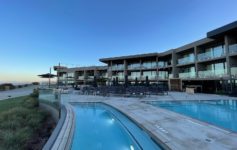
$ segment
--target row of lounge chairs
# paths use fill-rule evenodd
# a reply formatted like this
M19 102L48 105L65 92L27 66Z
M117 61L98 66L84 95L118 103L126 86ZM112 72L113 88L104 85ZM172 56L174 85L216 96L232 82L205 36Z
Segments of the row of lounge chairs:
M115 95L122 96L128 96L126 97L134 96L138 96L155 95L161 95L168 94L168 88L164 86L127 86L129 87L121 86L102 86L100 87L85 87L81 89L81 93L85 95L94 95L111 96L109 95L117 96Z

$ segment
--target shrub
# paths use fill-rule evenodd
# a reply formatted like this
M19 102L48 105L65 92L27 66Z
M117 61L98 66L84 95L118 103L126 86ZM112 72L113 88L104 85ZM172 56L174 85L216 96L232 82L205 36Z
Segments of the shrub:
M29 95L34 98L38 98L39 96L39 90L35 89L32 91L34 92Z
M40 106L39 105L39 100L37 98L29 97L28 99L24 100L24 106L28 108L32 108Z

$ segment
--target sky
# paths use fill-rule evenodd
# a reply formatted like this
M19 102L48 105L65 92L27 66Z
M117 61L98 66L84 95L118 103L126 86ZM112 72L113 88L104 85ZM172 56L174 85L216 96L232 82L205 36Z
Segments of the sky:
M237 0L0 0L0 82L11 82L15 81L22 82L43 81L36 75L49 72L49 68L60 63L69 67L97 65L104 65L98 61L100 58L136 54L155 52L161 52L187 44L205 37L207 32L237 20Z

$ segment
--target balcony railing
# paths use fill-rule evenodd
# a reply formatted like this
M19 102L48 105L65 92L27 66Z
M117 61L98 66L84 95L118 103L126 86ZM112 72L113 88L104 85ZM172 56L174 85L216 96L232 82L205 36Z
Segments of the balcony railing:
M117 65L110 67L111 69L112 70L124 70L124 65Z
M121 81L122 80L124 80L124 76L112 76L112 80L113 79L119 78L117 79Z
M188 57L186 57L179 59L178 60L178 64L185 64L194 62L194 55Z
M141 65L141 68L144 69L152 69L157 68L157 64L155 63L145 63Z
M128 79L131 80L136 80L137 77L137 80L140 80L140 76L128 76Z
M163 61L165 62L160 61L159 63L158 61L158 66L159 68L168 67L168 66L173 65L169 62L167 62Z
M169 74L168 76L169 80L171 78L173 78L173 74Z
M78 76L78 80L84 80L85 77L83 76Z
M222 77L227 76L226 69L219 69L217 70L212 70L198 71L198 74L199 78L218 78Z
M213 54L210 50L209 52L198 54L198 61L202 61L211 59L220 57L225 56L225 53L223 52L215 54Z
M236 78L237 78L237 67L231 67L231 75Z
M229 52L230 54L235 53L237 53L237 44L232 44L234 45L229 45Z
M134 70L142 68L141 67L141 65L139 64L131 64L133 65L128 65L128 70Z
M196 77L195 72L186 72L182 73L179 73L179 78L195 78Z
M168 75L158 75L158 79L168 79Z
M153 75L155 76L148 76L148 80L157 80L157 76ZM141 76L141 80L146 80L146 76Z

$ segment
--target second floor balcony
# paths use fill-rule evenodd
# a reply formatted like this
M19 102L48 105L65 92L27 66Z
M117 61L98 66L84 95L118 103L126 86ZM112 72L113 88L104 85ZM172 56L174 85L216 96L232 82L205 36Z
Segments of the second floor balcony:
M127 70L137 70L141 68L141 67L140 63L135 63L133 64L128 64L127 68L129 69Z
M142 69L152 69L157 68L157 64L154 60L154 62L143 62L141 66Z
M118 65L114 65L109 68L113 71L116 70L124 70L125 69L124 64L116 64Z
M141 80L144 80L145 81L147 77L148 79L149 80L157 80L157 76L156 75L144 76L145 75L141 76Z
M232 44L234 45L229 45L229 52L230 54L237 53L237 44Z
M191 55L187 57L185 57L178 59L178 64L184 64L193 63L195 59L194 58L194 54Z
M196 77L196 73L194 72L181 72L183 73L179 73L179 78L185 79L186 78L195 78Z
M231 67L231 76L235 78L237 78L237 67Z
M198 71L198 77L201 78L219 78L227 76L227 70L225 69L219 69L217 70L210 70Z
M198 57L198 61L202 61L216 58L220 57L225 56L225 53L224 46L222 45L214 47L207 49L206 48L206 52L198 54L197 59Z
M123 81L125 79L124 76L112 76L112 79L114 79L116 80L117 77L119 81Z

